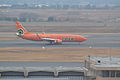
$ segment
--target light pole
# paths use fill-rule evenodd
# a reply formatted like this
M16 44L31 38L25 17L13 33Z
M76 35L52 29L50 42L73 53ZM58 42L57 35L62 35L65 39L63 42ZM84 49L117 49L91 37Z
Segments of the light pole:
M111 61L112 61L111 50L111 48L109 48L109 54L110 58L109 56L110 60Z

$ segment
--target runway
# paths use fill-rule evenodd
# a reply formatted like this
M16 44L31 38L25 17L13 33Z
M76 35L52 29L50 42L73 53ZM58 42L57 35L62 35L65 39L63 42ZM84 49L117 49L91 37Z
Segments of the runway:
M110 34L106 33L102 34L104 33L96 33L98 34L94 33L87 34L89 33L85 34L82 35L86 35L89 36L87 41L81 43L75 42L63 42L62 44L58 45L49 45L49 43L47 42L31 41L22 39L12 40L0 40L0 48L16 47L31 47L35 48L33 47L42 48L42 47L49 48L86 48L90 47L95 48L119 48L120 46L120 33L108 33ZM3 33L5 34L0 34L0 37L14 37L18 38L17 37L16 35L12 33L10 34L11 33L7 34L9 33Z

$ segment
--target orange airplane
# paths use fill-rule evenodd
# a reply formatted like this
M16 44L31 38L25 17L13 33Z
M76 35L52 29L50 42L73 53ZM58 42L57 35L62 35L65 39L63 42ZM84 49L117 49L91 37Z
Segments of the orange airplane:
M63 42L82 42L87 40L88 39L81 35L66 35L60 34L62 35L58 34L48 34L42 33L40 34L28 32L20 23L19 21L16 21L16 27L18 31L18 33L16 33L16 35L24 39L36 41L47 41L51 43L49 44L61 44Z

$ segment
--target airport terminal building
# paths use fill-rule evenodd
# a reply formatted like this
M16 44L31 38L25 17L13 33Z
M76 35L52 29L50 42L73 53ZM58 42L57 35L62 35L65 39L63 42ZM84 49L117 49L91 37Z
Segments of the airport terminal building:
M58 62L54 63L50 62L46 63L38 62L5 62L0 62L0 75L2 80L14 80L12 79L18 80L22 79L23 80L56 80L120 80L120 57L100 57L93 56L89 56L85 57L85 62L74 62L70 63L66 62Z
M108 57L98 57L88 56L87 58L86 56L85 65L88 70L88 73L87 71L86 76L90 77L89 78L88 80L90 80L91 77L91 80L120 80L120 57L110 57L112 56Z

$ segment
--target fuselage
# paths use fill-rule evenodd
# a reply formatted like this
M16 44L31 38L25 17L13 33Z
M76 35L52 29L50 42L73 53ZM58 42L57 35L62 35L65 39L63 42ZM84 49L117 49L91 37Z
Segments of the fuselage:
M43 38L56 39L62 40L62 42L82 42L87 40L88 39L83 37L85 36L79 35L70 35L56 34L43 34L29 33L30 32L26 33L23 35L18 36L24 39L38 41L43 41Z

